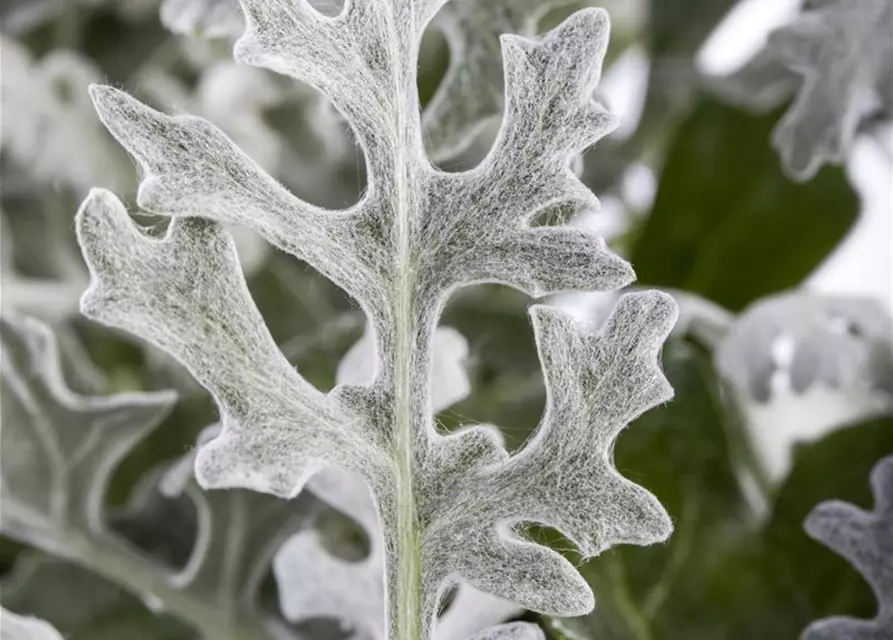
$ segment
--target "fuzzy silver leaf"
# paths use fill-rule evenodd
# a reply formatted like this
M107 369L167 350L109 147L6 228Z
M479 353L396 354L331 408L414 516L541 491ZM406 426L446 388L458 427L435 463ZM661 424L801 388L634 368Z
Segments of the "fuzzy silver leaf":
M765 48L743 69L730 78L719 82L720 89L742 102L760 109L774 108L795 93L794 101L773 134L773 144L779 152L786 170L793 178L803 181L813 178L824 164L841 164L845 159L858 129L866 117L879 110L893 114L893 40L890 36L890 28L893 23L893 2L889 0L809 0L803 13L792 23L773 32Z
M416 85L418 49L423 30L446 0L374 0L347 3L335 17L319 13L305 0L242 0L247 29L235 46L236 60L292 76L319 89L349 121L366 156L368 187L359 203L334 212L300 201L266 174L217 129L200 118L165 116L115 89L94 86L92 94L101 119L140 164L142 179L137 202L147 210L174 217L163 236L136 228L121 203L108 192L94 191L78 214L78 233L93 280L81 306L90 317L142 336L176 356L217 399L223 432L197 452L196 477L205 488L243 487L284 497L295 497L314 474L330 465L361 474L372 489L383 534L389 638L429 639L440 598L451 585L462 582L536 610L559 615L583 614L593 607L593 594L574 567L557 553L525 539L519 527L531 521L560 529L589 557L617 543L649 544L667 538L671 520L652 495L620 476L609 459L614 439L635 416L672 396L658 365L658 351L677 316L670 297L655 292L623 296L605 328L595 334L552 307L538 304L531 312L549 391L549 407L536 434L522 451L510 457L488 426L471 426L450 435L438 434L432 414L432 354L438 318L449 296L459 287L480 282L500 282L537 297L563 290L613 290L631 282L633 270L592 233L568 226L535 226L535 221L555 211L594 209L598 201L570 170L571 159L611 131L615 121L592 99L608 40L608 17L602 10L583 9L540 38L502 36L506 83L505 116L493 150L477 168L463 173L442 173L425 156ZM340 385L327 395L310 386L279 352L250 297L223 222L250 226L279 248L301 258L352 296L366 313L375 346L375 376L367 385Z
M862 574L878 599L878 612L873 620L863 620L846 617L824 619L813 623L803 632L802 640L887 640L893 636L893 457L887 457L877 464L871 475L871 484L874 497L874 511L867 512L847 503L836 501L822 502L810 514L805 523L806 533L845 558Z

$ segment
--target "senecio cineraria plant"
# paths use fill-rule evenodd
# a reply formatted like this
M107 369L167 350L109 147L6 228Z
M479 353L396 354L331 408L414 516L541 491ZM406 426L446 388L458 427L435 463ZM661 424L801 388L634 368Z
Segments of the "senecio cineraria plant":
M518 454L509 455L489 426L471 426L445 436L435 430L430 383L432 340L444 304L457 287L482 282L506 283L537 298L561 290L615 290L633 280L632 269L592 234L569 226L536 226L541 218L596 208L595 196L570 171L570 159L612 130L614 119L592 98L608 39L608 14L598 9L581 10L539 39L502 36L506 90L504 121L492 151L476 169L459 173L441 172L425 158L416 85L417 54L423 29L446 0L375 0L347 2L338 16L324 16L303 0L242 0L247 26L235 49L236 60L287 74L320 89L351 124L367 160L368 188L359 203L344 211L326 211L301 201L277 184L212 125L196 117L166 117L110 86L90 89L101 120L138 162L142 173L138 202L146 210L173 218L160 238L136 226L117 197L102 189L91 192L77 216L77 232L93 280L80 305L88 317L139 335L176 356L217 399L222 431L198 450L194 467L198 481L206 490L244 488L293 499L313 475L330 465L361 474L372 489L383 535L388 636L394 640L428 639L441 597L459 581L536 611L563 616L585 614L595 605L591 589L566 558L522 535L526 522L555 527L588 558L618 543L649 544L667 539L673 526L668 515L651 494L621 476L610 461L614 439L631 420L673 394L658 365L658 351L677 317L671 297L654 291L624 295L604 327L595 332L546 303L530 309L549 397L538 431ZM325 395L309 384L282 356L250 298L231 239L220 223L250 226L280 249L303 259L350 294L366 313L375 345L375 376L368 386L342 385ZM515 638L533 630L515 625L480 637Z
M268 178L217 131L201 120L163 117L113 89L95 88L92 93L105 124L140 162L144 175L139 201L146 209L177 216L163 239L149 238L132 225L122 205L106 192L93 192L79 215L78 231L94 280L82 303L87 315L141 335L176 355L219 400L223 433L198 451L197 478L207 488L243 487L293 498L316 471L330 464L361 472L373 488L384 532L390 638L426 638L443 589L458 578L533 609L564 616L585 613L593 606L590 588L559 554L521 539L514 528L529 520L557 527L590 556L617 542L651 543L669 535L670 521L652 496L618 476L608 457L613 437L637 414L670 396L656 363L657 351L676 313L672 301L656 293L627 296L604 331L592 337L557 310L538 305L532 312L551 398L538 434L521 453L509 458L487 427L472 427L447 437L434 431L429 396L430 340L449 291L467 283L492 281L514 285L537 297L555 290L616 288L630 281L630 270L595 238L573 229L528 226L536 215L561 206L592 207L595 201L568 170L569 157L606 133L612 120L590 99L607 39L607 15L595 10L579 12L539 42L505 38L508 105L503 130L491 156L474 172L442 174L426 163L419 131L414 58L422 30L440 2L350 3L336 18L323 17L304 3L246 3L248 31L237 45L237 58L287 73L320 88L351 121L368 158L369 186L364 199L350 211L326 213L296 200ZM340 387L326 397L308 385L280 355L249 298L228 236L209 219L251 225L277 246L305 260L349 292L365 309L376 337L378 362L375 381L368 387Z

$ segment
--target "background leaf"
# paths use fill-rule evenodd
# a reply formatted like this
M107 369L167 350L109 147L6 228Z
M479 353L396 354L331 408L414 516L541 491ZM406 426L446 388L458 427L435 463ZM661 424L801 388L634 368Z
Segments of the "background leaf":
M689 290L737 311L761 296L799 285L843 239L857 218L860 202L841 169L825 169L810 184L793 184L784 176L773 151L765 142L778 116L752 116L705 97L676 133L661 177L655 204L632 248L631 258L641 283Z

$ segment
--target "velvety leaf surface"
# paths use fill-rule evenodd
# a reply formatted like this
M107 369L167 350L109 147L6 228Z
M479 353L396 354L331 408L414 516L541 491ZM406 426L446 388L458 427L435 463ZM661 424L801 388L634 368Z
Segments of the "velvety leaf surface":
M546 622L550 637L587 640L632 640L644 638L688 638L689 616L695 615L693 603L702 599L703 580L721 558L729 543L728 533L743 524L748 509L733 468L736 460L732 430L737 428L722 401L710 354L695 344L681 338L672 339L664 349L663 361L668 377L677 392L673 402L640 418L616 443L615 460L619 469L635 469L635 478L657 495L674 519L675 533L665 545L636 550L616 548L583 566L583 574L594 586L598 597L595 610L586 617Z
M677 315L673 299L655 292L624 295L604 329L596 334L550 305L536 305L531 314L548 390L547 408L536 434L522 451L511 458L485 425L444 436L436 431L431 410L431 353L437 319L450 293L467 283L500 282L535 296L562 290L617 288L631 281L630 269L592 234L569 226L536 226L535 218L553 211L592 209L597 201L569 169L570 158L608 133L614 121L592 98L607 44L608 18L601 10L581 10L539 39L503 36L507 106L499 138L487 159L472 171L447 174L425 161L416 91L417 43L442 0L349 2L337 16L323 15L305 3L244 1L247 30L236 46L236 59L295 77L321 89L349 121L366 155L369 184L362 201L345 210L331 212L298 199L267 175L216 128L197 117L168 117L109 87L92 88L101 119L141 164L140 206L175 218L162 236L135 227L122 203L107 191L94 191L79 212L78 232L94 280L81 305L90 317L140 335L175 355L218 400L222 434L201 447L196 458L197 479L207 488L249 488L284 497L295 496L314 473L331 464L361 473L371 485L384 526L391 633L399 637L426 637L443 590L458 579L526 606L549 612L581 613L592 607L592 593L568 561L523 536L521 524L530 520L562 529L588 558L617 543L649 544L670 535L670 521L653 496L615 472L607 455L617 434L634 418L672 396L656 357ZM303 259L350 294L366 312L376 343L375 376L369 385L341 385L328 395L310 385L282 356L249 295L232 243L219 221L249 225L281 249Z
M697 293L736 311L762 296L796 286L840 243L858 217L859 201L841 169L826 169L808 185L791 183L780 168L771 148L764 142L777 117L773 115L758 117L722 105L710 98L704 98L675 135L661 176L655 203L632 248L631 259L643 284L673 287Z

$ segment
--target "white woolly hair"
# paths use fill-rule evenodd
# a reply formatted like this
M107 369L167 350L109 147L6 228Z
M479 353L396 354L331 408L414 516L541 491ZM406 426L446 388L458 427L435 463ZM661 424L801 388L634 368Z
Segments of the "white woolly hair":
M436 432L431 397L432 342L443 306L455 288L481 282L503 283L537 297L562 290L617 290L633 279L632 268L589 232L568 226L532 226L548 213L589 210L598 206L594 196L569 169L570 159L611 131L616 121L592 99L608 40L609 16L599 9L582 9L541 38L502 36L506 96L502 127L491 152L476 169L445 174L425 155L416 83L419 42L425 27L447 0L355 0L333 17L318 12L305 0L242 0L247 28L235 47L236 60L292 76L321 90L350 123L367 159L368 188L360 202L346 210L329 211L299 200L266 174L213 125L196 117L168 117L109 87L91 88L101 120L138 162L142 173L139 206L174 218L164 237L150 237L133 224L121 202L107 191L91 192L77 216L78 236L93 279L80 304L88 316L139 335L176 356L217 399L223 432L197 452L196 475L205 488L241 487L291 498L322 468L334 466L361 474L372 488L383 537L389 638L428 640L442 593L458 581L540 612L562 616L586 614L595 605L592 591L571 563L555 551L525 539L520 526L530 521L559 529L588 558L617 543L651 544L669 537L671 520L653 495L622 477L612 464L613 441L630 421L673 394L658 365L658 353L677 316L671 297L654 291L624 295L604 327L595 335L558 309L542 303L530 308L547 388L547 407L536 433L519 453L509 456L489 426L471 426L449 436ZM351 295L365 311L376 350L374 376L368 384L340 385L326 395L309 384L280 353L250 296L224 222L252 227L275 246L304 260Z

